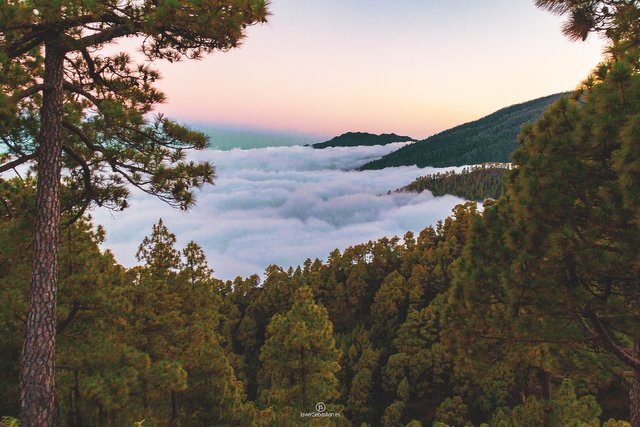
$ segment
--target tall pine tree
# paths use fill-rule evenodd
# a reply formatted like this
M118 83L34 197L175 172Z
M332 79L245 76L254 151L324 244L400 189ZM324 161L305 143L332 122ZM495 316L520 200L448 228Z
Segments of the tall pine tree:
M71 209L77 217L92 204L122 208L126 206L127 184L138 187L174 205L186 208L194 201L190 190L212 181L213 169L208 163L198 164L184 161L184 148L204 148L205 137L161 117L149 122L147 117L153 106L165 98L153 85L160 75L147 64L134 64L128 54L102 55L99 50L106 44L123 37L138 37L145 58L175 61L185 58L197 58L216 49L225 50L236 46L242 38L245 26L265 20L267 0L172 0L150 1L119 0L97 2L80 0L44 1L3 1L0 5L0 133L2 137L0 173L30 161L37 164L37 208L33 249L30 307L21 365L22 422L24 426L50 426L54 424L55 400L55 315L58 267L57 259L61 208ZM71 190L66 208L60 204L61 171L63 167L70 171L64 176Z
M300 412L313 412L316 403L322 402L328 405L339 397L336 374L340 369L340 353L336 348L333 336L333 327L328 317L326 309L314 302L309 288L303 287L296 292L292 308L284 315L278 314L271 319L267 328L267 339L260 353L262 387L260 395L261 404L274 407L276 418L284 425L301 423Z

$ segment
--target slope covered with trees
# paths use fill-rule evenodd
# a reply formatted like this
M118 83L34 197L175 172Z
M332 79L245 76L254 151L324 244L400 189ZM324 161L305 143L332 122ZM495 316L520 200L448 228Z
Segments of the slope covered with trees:
M325 262L308 260L297 268L268 267L264 275L224 282L216 279L195 241L176 249L176 238L160 220L138 247L139 266L126 269L98 247L105 234L72 208L63 213L54 264L59 265L59 307L42 340L56 340L55 355L33 359L36 365L55 363L54 413L45 398L37 401L34 418L24 409L25 391L20 389L21 348L30 318L31 246L37 241L41 176L0 180L0 411L13 418L22 410L22 425L113 426L295 426L300 425L537 427L591 426L640 427L640 78L640 7L636 1L538 0L537 5L570 16L564 30L574 38L583 38L591 31L601 31L610 39L609 56L575 93L554 103L536 123L524 127L504 197L486 202L481 213L474 201L456 207L450 217L416 235L387 238L332 252ZM6 169L32 156L19 149L0 155ZM61 195L77 195L79 177L72 175L61 184ZM14 419L2 418L0 424L16 424Z
M472 200L481 202L487 199L497 199L506 193L506 181L505 176L509 169L509 164L484 164L477 166L465 168L459 172L451 171L443 173L437 173L419 177L411 183L395 191L404 191L421 193L426 190L430 191L436 197L448 194L457 196L468 200Z
M406 136L401 136L394 134L382 134L378 135L364 132L349 132L336 137L335 137L328 141L321 143L317 143L312 145L313 148L320 149L331 147L348 147L361 146L384 145L396 142L403 142L414 141L413 138Z
M507 340L524 339L563 342L568 346L596 350L616 361L629 386L632 425L640 425L640 367L638 327L638 292L640 232L638 210L637 160L639 144L640 83L639 66L623 60L604 63L574 98L561 100L550 108L539 122L526 128L521 137L523 146L514 155L515 168L510 177L508 196L492 205L473 226L467 253L461 260L456 294L459 298L456 318L480 336L499 336Z
M511 156L517 147L517 136L524 125L539 118L548 106L566 93L559 93L508 107L475 121L461 125L432 136L426 139L401 148L377 160L368 163L361 167L362 170L379 169L388 167L416 165L420 167L432 166L438 167L470 165L483 163L500 162L507 163L511 161Z
M436 421L453 426L487 423L491 426L530 425L525 421L556 417L558 425L626 417L627 394L622 365L607 355L554 343L467 341L469 330L447 319L459 309L451 295L470 229L479 219L475 203L458 206L451 217L415 236L409 233L402 238L386 238L331 253L326 262L309 260L296 269L269 266L262 281L256 276L224 282L216 279L197 244L190 242L183 250L175 247L175 236L159 221L139 246L140 266L126 269L117 264L110 253L97 249L104 234L83 220L63 230L61 244L60 309L58 315L57 377L60 425L125 426L144 421L143 426L324 425L429 426ZM0 333L1 354L0 407L5 415L18 415L18 360L26 313L29 258L23 249L30 243L30 217L35 193L18 181L3 181L1 194L8 207L0 220ZM341 415L320 420L301 418L300 413L316 413L319 402L324 403L324 413Z

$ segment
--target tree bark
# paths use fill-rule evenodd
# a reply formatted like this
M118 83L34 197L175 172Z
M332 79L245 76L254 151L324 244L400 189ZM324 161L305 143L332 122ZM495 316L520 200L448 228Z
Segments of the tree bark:
M22 351L20 384L21 388L21 427L52 427L56 425L55 384L55 359L56 303L58 267L57 261L60 217L60 191L63 105L63 68L64 52L56 46L54 42L48 40L45 44L45 62L43 103L40 113L40 129L37 139L37 188L35 230L33 244L34 248L30 284L29 309L25 339Z

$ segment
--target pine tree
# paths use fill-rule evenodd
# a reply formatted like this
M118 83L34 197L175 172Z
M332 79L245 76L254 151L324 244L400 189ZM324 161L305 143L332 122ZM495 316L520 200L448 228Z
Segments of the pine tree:
M105 235L99 227L95 230L90 222L82 220L64 228L60 244L60 278L58 319L57 324L58 344L57 348L59 423L76 427L84 423L96 425L98 420L93 416L101 406L106 409L117 407L120 412L128 413L132 406L125 405L129 397L121 391L131 385L135 369L144 362L123 340L116 326L122 306L122 291L126 284L124 269L117 264L110 252L102 253L98 247ZM11 207L9 216L0 220L3 247L0 251L0 297L9 305L0 309L0 329L4 330L0 362L3 376L0 387L0 405L5 413L19 415L19 396L17 388L19 382L18 365L20 349L28 307L29 255L25 249L31 241L35 186L31 179L0 182L0 196ZM125 359L128 366L122 366Z
M640 16L640 6L633 0L535 0L537 7L543 8L560 15L569 15L563 27L563 33L573 40L586 40L590 32L602 33L613 42L612 51L619 53L633 46L637 48L640 44L640 27L638 23Z
M467 425L466 415L467 417L467 405L465 405L463 400L459 395L454 397L445 399L436 410L436 420L443 423L454 426L462 426Z
M560 100L547 111L539 122L522 130L522 148L514 154L515 167L510 179L509 197L485 208L484 218L473 227L468 250L460 263L460 277L454 293L463 301L458 319L466 319L475 333L488 338L564 344L565 348L590 348L594 345L616 358L632 372L630 391L632 425L640 425L640 376L638 352L638 299L637 286L640 234L630 196L637 190L622 159L634 157L634 144L627 135L640 109L640 78L634 65L623 61L611 61L601 65L574 98Z
M381 419L381 423L382 427L402 427L402 420L404 416L405 408L405 403L399 400L396 400L390 405L386 408L383 415Z
M371 347L371 343L367 339L365 344L366 346L361 352L359 359L353 368L354 374L352 379L347 402L347 406L350 416L351 421L355 424L367 422L371 423L379 410L376 409L375 393L378 387L376 379L379 375L380 366L380 351L376 351Z
M285 418L287 423L300 422L299 412L312 412L316 403L322 402L332 409L331 403L338 398L338 382L335 375L340 369L339 361L341 353L336 349L332 325L328 318L326 309L314 303L310 289L304 287L297 290L292 308L285 315L277 314L271 320L267 328L267 339L260 353L260 359L263 365L260 373L261 385L260 400L264 406L272 406L276 411L276 416Z
M557 426L562 427L579 426L588 427L601 425L599 420L602 410L593 396L588 395L578 398L575 391L575 387L572 381L568 379L564 379L560 386L546 401L538 399L534 396L528 396L522 404L511 409L507 408L501 408L492 415L490 426L512 425L516 427Z
M149 358L149 367L141 375L143 418L163 423L200 426L215 424L228 426L253 417L253 408L242 400L242 385L237 379L223 347L218 329L220 318L219 310L220 300L214 292L211 270L200 247L191 241L181 253L174 247L175 237L160 220L153 228L152 234L144 239L138 252L138 257L145 265L132 270L136 279L129 298L133 303L132 311L129 316L138 349Z
M21 381L22 425L53 426L55 407L55 314L58 267L57 261L59 234L61 168L69 168L65 178L71 190L68 201L77 218L91 204L122 208L126 206L126 183L136 186L172 204L186 208L193 203L192 189L212 181L213 169L208 163L198 164L184 161L184 148L204 148L206 138L161 117L149 124L146 118L153 106L165 98L152 86L160 75L147 64L134 65L128 54L100 55L100 48L118 38L140 36L142 50L148 59L167 59L196 58L215 49L229 49L239 44L245 26L265 19L267 3L263 0L245 1L232 0L222 1L119 1L93 2L70 0L52 2L51 1L3 2L0 6L0 62L2 154L0 172L34 160L37 165L37 200L29 318L23 353Z
M409 305L409 289L407 285L406 280L398 271L394 271L385 278L380 289L376 292L373 303L371 307L372 329L375 337L388 342L395 333L406 317L406 313Z
M383 387L387 392L395 394L397 400L404 403L404 412L409 420L413 418L425 422L432 422L433 413L440 403L450 391L449 385L452 362L452 357L448 350L440 341L436 303L419 311L410 310L406 320L398 330L394 342L394 352L388 359L386 366L383 371Z

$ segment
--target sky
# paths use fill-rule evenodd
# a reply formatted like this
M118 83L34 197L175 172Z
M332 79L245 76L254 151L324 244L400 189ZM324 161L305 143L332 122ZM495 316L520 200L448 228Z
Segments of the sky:
M240 276L261 275L269 265L274 264L285 268L300 265L308 258L326 260L330 252L384 237L403 236L408 230L417 234L423 229L450 215L453 208L464 200L451 196L435 197L427 191L420 194L392 192L422 175L438 171L462 168L435 169L431 168L401 167L359 172L353 169L404 145L398 143L385 146L315 149L302 146L285 146L243 150L207 150L190 154L192 159L215 161L217 176L215 186L206 186L196 194L198 204L187 212L173 209L154 197L133 190L132 208L119 213L97 208L92 214L96 222L103 225L107 232L104 247L111 250L119 262L127 266L136 265L135 253L141 242L160 218L177 237L177 248L183 248L191 239L202 247L217 278L230 279Z
M461 123L474 120L503 107L576 87L599 61L602 55L603 42L595 37L582 43L570 42L561 33L561 18L536 8L530 0L271 0L269 23L249 28L243 46L228 52L216 52L201 60L158 64L164 78L159 85L169 99L159 110L179 120L200 126L227 126L293 132L328 138L348 131L391 132L422 138Z

